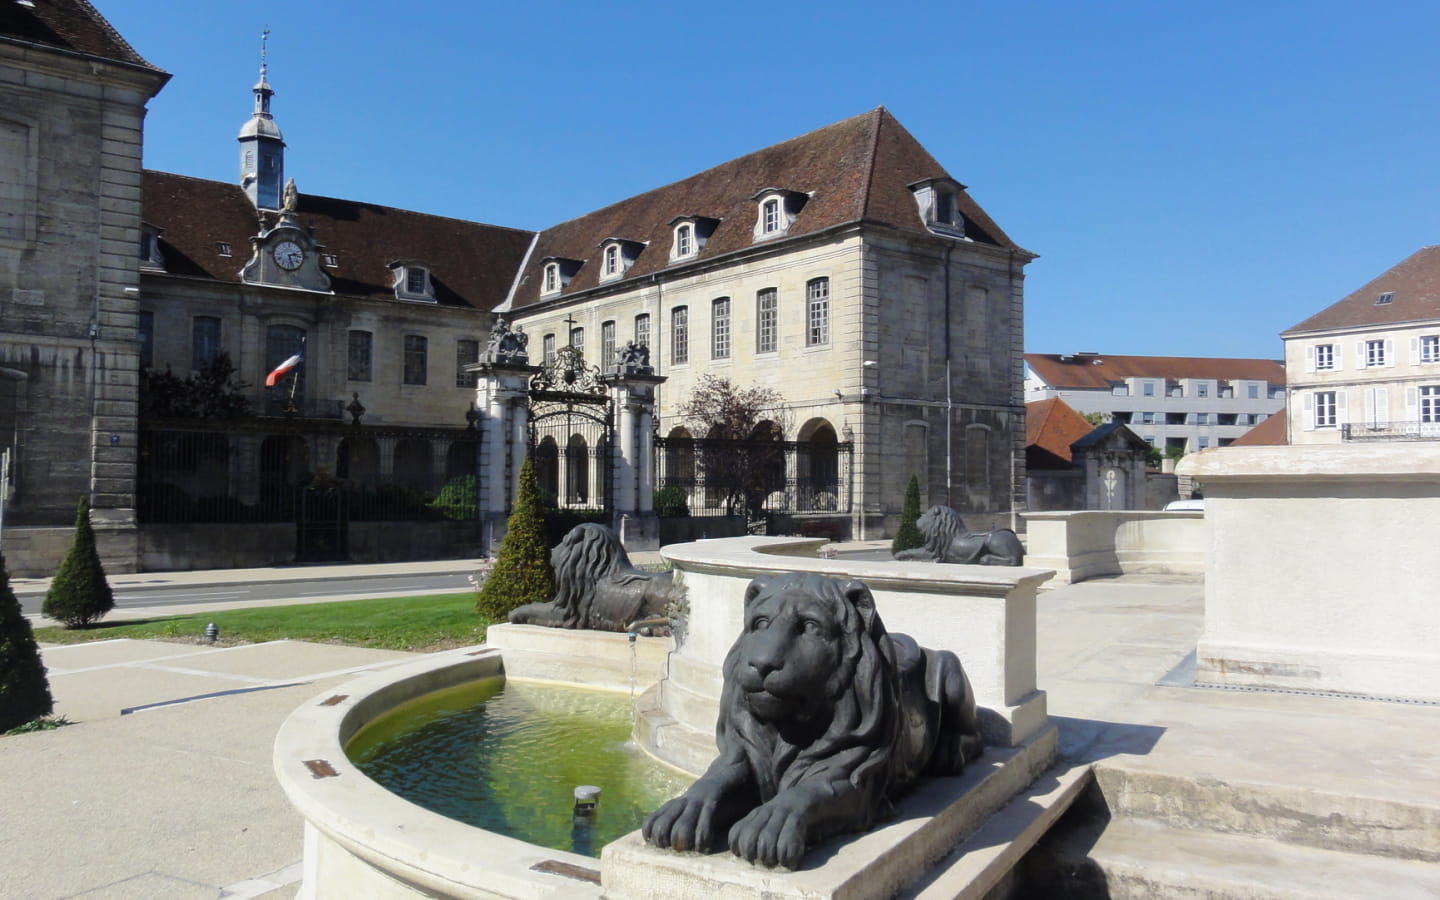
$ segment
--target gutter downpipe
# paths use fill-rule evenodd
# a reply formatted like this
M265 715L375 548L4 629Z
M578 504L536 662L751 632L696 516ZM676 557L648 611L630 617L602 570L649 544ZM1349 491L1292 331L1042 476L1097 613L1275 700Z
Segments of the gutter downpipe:
M946 505L954 509L953 494L953 415L951 333L951 258L954 247L948 241L945 247L944 280L944 310L945 320L944 335L945 373L946 443Z

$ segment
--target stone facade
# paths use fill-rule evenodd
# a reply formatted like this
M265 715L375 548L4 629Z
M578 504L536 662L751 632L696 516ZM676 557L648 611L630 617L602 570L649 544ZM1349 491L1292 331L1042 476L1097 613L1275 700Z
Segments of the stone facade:
M91 9L72 11L65 2L33 13L37 18L73 14L81 25L47 41L45 32L0 36L0 78L6 100L0 116L0 358L0 444L14 453L5 526L69 525L79 496L90 495L100 551L106 562L133 569L136 427L138 275L134 248L139 244L142 133L145 105L169 77L137 56Z

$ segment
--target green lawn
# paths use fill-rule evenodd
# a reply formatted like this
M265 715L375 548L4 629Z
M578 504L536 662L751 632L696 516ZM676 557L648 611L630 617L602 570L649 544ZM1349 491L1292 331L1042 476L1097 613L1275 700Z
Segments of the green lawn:
M36 640L49 643L69 643L120 638L202 640L205 626L212 621L219 627L221 645L288 639L424 652L480 643L489 621L475 613L473 592L457 594L399 598L387 598L243 609L125 621L104 621L86 629L36 628Z

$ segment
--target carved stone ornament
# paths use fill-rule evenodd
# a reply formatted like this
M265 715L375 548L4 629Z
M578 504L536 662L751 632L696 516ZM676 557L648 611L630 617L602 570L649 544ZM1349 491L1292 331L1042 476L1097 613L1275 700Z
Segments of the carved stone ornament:
M932 561L945 563L1015 566L1023 566L1024 548L1015 532L1009 529L975 532L967 531L958 512L948 507L937 505L930 508L917 519L917 525L925 539L924 547L902 551L894 556L898 561Z
M527 365L529 361L528 352L528 336L519 325L512 331L502 317L497 317L496 323L492 328L483 361L495 364L510 365Z
M791 573L757 577L746 589L743 630L725 659L717 736L719 756L687 792L647 816L641 829L646 841L658 847L711 853L726 847L742 859L768 866L798 867L804 852L826 836L866 830L893 814L893 801L924 776L955 775L983 752L973 692L956 655L919 647L909 636L886 634L867 586L811 574Z
M619 375L654 375L654 369L650 362L649 346L629 341L616 353L615 368Z
M682 592L671 572L655 573L637 570L631 563L623 545L612 529L595 523L585 523L573 528L551 552L551 562L554 569L557 592L553 601L523 605L509 614L510 623L619 632L633 631L646 634L669 634L668 612Z
M532 377L530 384L532 392L570 394L590 394L603 396L608 394L608 389L600 380L601 374L598 367L587 367L582 354L572 346L568 345L557 349L554 361L544 365L541 370Z

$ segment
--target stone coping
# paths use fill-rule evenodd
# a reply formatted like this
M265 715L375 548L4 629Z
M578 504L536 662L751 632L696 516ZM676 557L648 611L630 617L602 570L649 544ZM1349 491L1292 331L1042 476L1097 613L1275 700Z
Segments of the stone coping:
M860 560L844 557L825 559L814 555L828 540L792 537L746 536L713 539L663 547L660 552L667 561L688 572L730 575L742 571L755 573L802 572L863 581L873 590L947 594L960 593L982 596L1005 596L1019 587L1036 587L1053 576L1053 570L1017 567Z
M1397 441L1369 443L1214 448L1184 457L1177 466L1177 472L1203 481L1242 480L1283 481L1320 478L1357 479L1371 482L1393 480L1406 482L1440 480L1440 441Z

